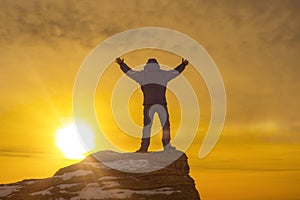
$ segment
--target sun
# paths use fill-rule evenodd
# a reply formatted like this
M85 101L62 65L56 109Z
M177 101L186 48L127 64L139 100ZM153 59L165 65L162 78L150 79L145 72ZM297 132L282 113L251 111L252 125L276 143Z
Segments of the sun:
M81 124L76 126L75 123L71 123L66 125L61 128L58 129L56 133L56 146L59 148L66 158L71 159L83 159L88 151L91 151L94 147L94 135L92 131L85 125ZM80 127L81 132L83 129L83 134L79 135L77 128L77 126L81 126Z

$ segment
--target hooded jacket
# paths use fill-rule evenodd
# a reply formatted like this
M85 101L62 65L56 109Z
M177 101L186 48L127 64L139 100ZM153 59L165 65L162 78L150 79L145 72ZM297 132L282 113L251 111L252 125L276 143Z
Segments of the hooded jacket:
M149 59L143 70L139 71L133 70L124 62L119 65L121 69L126 75L134 80L140 84L143 93L144 99L143 105L151 105L156 104L167 105L166 98L166 91L167 83L171 80L176 77L184 70L186 65L182 63L173 70L164 70L160 69L160 66L155 59Z

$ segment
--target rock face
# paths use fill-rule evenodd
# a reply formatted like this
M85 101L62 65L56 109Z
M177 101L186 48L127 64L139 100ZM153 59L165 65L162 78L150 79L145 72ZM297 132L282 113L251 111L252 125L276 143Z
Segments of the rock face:
M0 199L12 199L16 200L20 199L24 200L29 199L48 199L59 200L68 199L72 200L87 199L103 199L107 200L116 199L135 200L139 199L148 200L200 200L199 194L195 187L194 181L189 175L189 166L187 160L187 156L183 153L178 151L166 152L156 152L143 154L137 153L118 153L110 151L102 151L89 156L81 162L61 169L51 178L31 180L24 180L20 182L4 185L0 185ZM173 154L178 159L173 162L168 163Z

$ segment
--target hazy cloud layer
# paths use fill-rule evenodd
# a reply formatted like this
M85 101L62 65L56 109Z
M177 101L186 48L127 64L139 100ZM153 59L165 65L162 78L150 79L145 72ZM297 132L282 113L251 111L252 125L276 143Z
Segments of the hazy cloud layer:
M6 95L6 102L20 102L30 100L28 93L37 98L38 94L48 95L48 102L59 98L59 95L71 89L77 69L84 57L88 53L87 49L91 49L104 39L121 31L133 28L148 26L159 26L179 30L195 39L206 48L219 67L223 76L228 96L228 118L232 123L266 121L274 121L280 126L291 123L291 130L299 130L299 102L299 86L298 76L300 72L298 55L300 51L300 28L299 1L268 0L264 1L257 0L249 1L244 0L210 1L161 1L157 0L143 1L123 1L119 0L103 1L48 0L44 1L32 0L21 1L0 0L0 11L1 76L1 89ZM85 49L86 54L72 63L72 55L81 48ZM29 65L37 74L33 76L23 76L26 71L25 65ZM68 68L58 65L64 55L68 61ZM43 66L43 62L53 63L52 67ZM60 81L67 83L67 88L60 86ZM73 49L71 43L82 45ZM3 105L4 110L11 110ZM16 66L17 60L21 65ZM11 80L12 74L15 79Z
M29 37L22 38L23 40L28 39L28 42L34 42L36 39L48 41L57 37L62 37L72 39L77 39L88 44L94 45L95 40L101 35L110 36L121 31L136 27L151 26L160 26L172 28L185 32L190 33L195 36L199 36L211 34L214 36L219 35L216 40L227 40L228 44L233 45L237 43L242 44L247 41L252 40L273 46L282 42L286 46L298 48L299 39L299 18L298 9L300 5L299 1L285 1L273 0L261 1L257 0L251 1L240 1L236 0L218 1L162 1L157 0L145 1L136 1L125 2L120 0L104 1L77 1L73 0L63 1L54 0L39 1L35 0L17 1L1 0L1 40L11 42L25 35Z

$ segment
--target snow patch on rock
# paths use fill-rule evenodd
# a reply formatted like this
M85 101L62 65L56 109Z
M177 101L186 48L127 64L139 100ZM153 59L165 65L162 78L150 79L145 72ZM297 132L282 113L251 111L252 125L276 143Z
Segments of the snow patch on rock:
M106 165L115 169L124 170L129 172L132 171L136 171L136 170L145 168L149 167L150 164L148 160L144 159L137 160L131 159L127 160L119 160L111 162L105 162Z
M117 182L113 181L105 181L107 182L103 182L103 187L101 188L105 189L109 189L108 188L120 186L121 185Z
M105 181L110 180L108 181L112 180L115 180L120 178L121 177L109 176L104 176L100 178L97 179L100 181Z
M90 166L94 168L96 168L103 169L108 167L98 162L95 162L85 161L83 162L82 163L82 164Z
M164 187L164 188L148 190L140 190L120 189L116 189L106 190L100 187L98 183L89 183L91 184L87 184L85 188L81 191L78 197L74 197L70 199L72 200L87 199L99 198L104 199L108 198L121 199L130 198L135 194L155 195L156 194L165 194L167 195L178 192L182 192L179 190L175 190L177 191L172 190L172 188Z
M67 180L68 180L74 177L86 176L87 175L93 174L94 173L90 170L85 170L79 169L81 170L78 170L70 172L65 173L62 175L58 177L61 177L64 181Z
M37 181L27 181L25 182L24 183L24 184L29 185L30 185L36 182Z
M32 193L30 195L34 196L37 195L51 195L51 194L50 190L53 189L53 186L44 190Z
M62 184L57 186L62 190L66 188L68 188L79 185L79 183L75 183L71 184Z
M5 197L9 195L14 192L19 191L17 190L21 187L19 186L1 186L0 189L0 197Z

